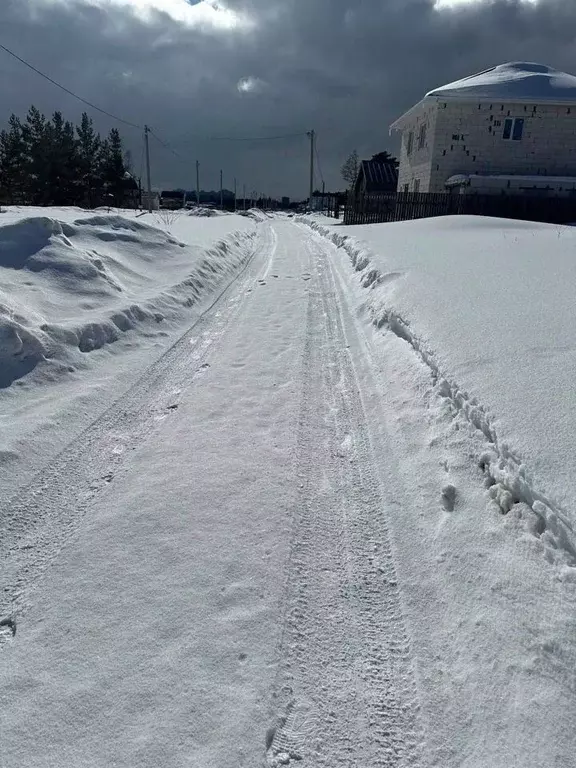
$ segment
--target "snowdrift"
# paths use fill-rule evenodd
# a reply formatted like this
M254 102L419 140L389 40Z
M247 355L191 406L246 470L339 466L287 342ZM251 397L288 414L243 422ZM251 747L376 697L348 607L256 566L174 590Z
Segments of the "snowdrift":
M576 372L576 317L573 307L573 287L576 281L576 230L569 227L476 217L446 217L388 224L344 227L334 225L327 218L309 217L302 220L347 252L358 275L361 301L375 326L389 330L410 345L429 372L435 396L482 437L486 450L476 458L485 476L486 487L503 514L514 513L522 520L526 534L537 538L546 559L559 566L560 578L576 579L576 493L572 479L576 473L576 455L573 449L576 424L573 395Z
M234 269L251 255L255 230L234 216L237 231L228 233L210 248L183 243L167 232L133 218L107 213L67 221L46 216L19 217L16 211L0 220L0 247L0 388L7 388L40 367L48 377L73 369L81 356L113 343L129 330L145 334L162 332L161 327L179 319L185 309L192 306L216 286L224 274Z

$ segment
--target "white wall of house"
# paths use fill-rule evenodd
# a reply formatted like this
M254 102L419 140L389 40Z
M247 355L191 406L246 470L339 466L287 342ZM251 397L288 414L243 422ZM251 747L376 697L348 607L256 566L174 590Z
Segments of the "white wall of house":
M416 191L427 192L430 185L432 169L432 161L434 154L435 136L437 123L438 107L437 103L432 103L412 118L403 131L400 157L398 187L398 191ZM422 125L426 125L424 142L420 141Z
M451 176L459 173L576 176L576 105L493 103L440 101L424 108L410 118L403 130L398 189L402 191L407 183L411 192L419 179L420 191L440 192L445 190L444 183ZM503 139L506 118L524 119L522 138L517 141ZM418 149L417 136L423 121L428 121L426 146ZM408 155L408 137L411 131L415 134L413 151Z

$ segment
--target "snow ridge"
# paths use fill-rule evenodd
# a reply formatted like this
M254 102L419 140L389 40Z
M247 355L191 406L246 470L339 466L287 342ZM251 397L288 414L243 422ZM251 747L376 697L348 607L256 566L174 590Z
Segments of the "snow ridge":
M34 370L39 364L51 361L52 373L72 371L78 353L89 353L116 342L128 331L137 330L141 333L149 333L146 326L155 326L166 320L177 320L183 309L191 307L204 295L214 289L225 274L241 266L252 254L255 231L233 232L190 262L189 272L181 281L154 294L155 278L144 270L185 258L187 245L154 227L119 216L101 215L68 223L47 217L33 217L0 227L0 272L3 277L0 295L0 388L6 388ZM132 247L138 258L131 261L105 251L115 245ZM133 287L137 280L145 288L144 301L128 303L134 296ZM135 271L139 263L142 273ZM101 251L87 245L96 245Z
M477 461L485 477L485 485L491 498L498 506L503 515L513 513L525 521L529 532L541 541L546 559L570 570L563 573L570 579L576 566L576 532L568 514L556 503L536 488L531 474L519 455L505 442L500 440L487 410L472 396L458 385L447 373L442 371L433 353L405 319L391 310L371 305L369 309L373 325L387 329L409 344L429 370L435 395L447 404L454 418L460 416L473 428L481 433L488 446ZM347 235L337 233L309 218L301 217L297 220L308 226L347 253L363 287L370 290L397 277L399 273L382 273L371 265L371 251Z

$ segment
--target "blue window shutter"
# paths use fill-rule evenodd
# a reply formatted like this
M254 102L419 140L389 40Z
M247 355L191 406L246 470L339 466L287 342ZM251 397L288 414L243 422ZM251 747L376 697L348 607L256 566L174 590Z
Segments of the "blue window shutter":
M514 122L514 126L512 138L517 141L522 139L524 124L524 119L516 118Z

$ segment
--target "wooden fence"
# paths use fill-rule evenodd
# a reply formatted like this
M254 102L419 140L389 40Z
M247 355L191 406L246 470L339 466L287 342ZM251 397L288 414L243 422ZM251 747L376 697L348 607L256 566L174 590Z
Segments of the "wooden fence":
M344 224L364 224L397 221L449 215L477 215L561 224L569 224L576 223L576 198L549 198L532 196L490 195L466 195L443 193L423 193L403 192L367 195L349 199L346 204L344 212Z

